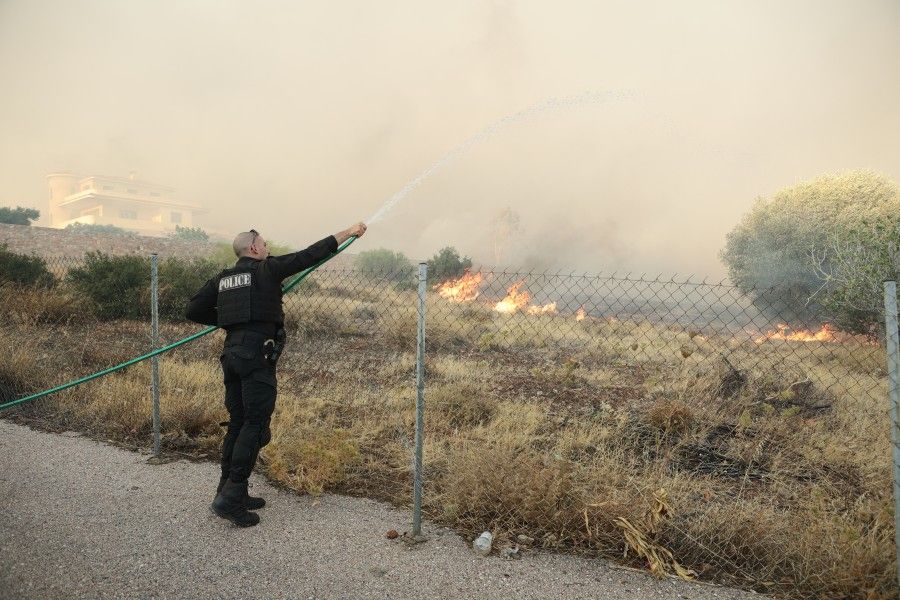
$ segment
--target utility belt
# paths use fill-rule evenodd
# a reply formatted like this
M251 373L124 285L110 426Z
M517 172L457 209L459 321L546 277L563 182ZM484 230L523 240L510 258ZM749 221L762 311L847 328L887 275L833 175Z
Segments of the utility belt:
M275 366L283 351L286 344L286 332L283 326L278 324L274 336L268 336L255 330L247 329L228 330L225 341L225 348L237 346L241 346L261 349L264 357L271 365Z

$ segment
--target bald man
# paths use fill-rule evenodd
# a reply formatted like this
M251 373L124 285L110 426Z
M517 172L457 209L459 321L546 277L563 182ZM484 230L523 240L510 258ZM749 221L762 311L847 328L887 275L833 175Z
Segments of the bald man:
M237 258L235 265L209 280L189 302L185 316L194 322L222 327L227 333L221 359L225 388L225 405L229 413L229 422L222 449L221 476L216 495L211 507L215 514L239 526L248 527L259 523L259 516L253 511L265 506L265 500L248 496L248 479L260 451L271 439L269 424L276 401L276 361L285 340L281 285L283 280L312 266L336 252L339 245L352 237L361 237L367 229L362 222L349 228L323 239L304 250L280 256L269 256L266 240L256 230L240 233L234 239L233 248Z

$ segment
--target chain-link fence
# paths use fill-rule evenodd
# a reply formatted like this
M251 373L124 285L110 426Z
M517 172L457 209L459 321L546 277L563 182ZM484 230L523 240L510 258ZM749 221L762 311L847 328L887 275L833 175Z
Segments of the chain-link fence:
M890 420L883 334L851 335L751 298L727 284L630 277L536 273L474 272L450 281L429 281L426 308L424 513L471 536L491 529L498 552L554 549L621 560L636 566L797 597L896 597ZM415 414L417 298L415 271L388 274L332 269L325 265L284 298L289 346L279 365L279 398L273 422L273 438L262 459L268 476L295 489L316 492L329 489L410 505ZM3 337L11 350L0 361L0 401L15 398L118 363L149 349L149 259L142 274L94 279L108 264L87 271L85 261L47 261L57 285L3 285ZM160 358L163 449L216 457L225 418L218 361L223 333L217 332ZM147 445L151 426L149 366L144 364L15 409L7 414L100 431L111 437ZM177 317L187 298L219 266L203 263L160 264L161 345L199 330Z

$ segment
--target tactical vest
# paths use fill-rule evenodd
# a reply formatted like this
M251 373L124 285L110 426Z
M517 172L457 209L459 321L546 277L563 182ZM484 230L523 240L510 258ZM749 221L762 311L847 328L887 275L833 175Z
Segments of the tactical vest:
M218 326L225 327L252 322L261 322L282 323L284 319L280 281L271 280L260 276L262 261L253 261L249 263L223 270L219 277L217 304Z

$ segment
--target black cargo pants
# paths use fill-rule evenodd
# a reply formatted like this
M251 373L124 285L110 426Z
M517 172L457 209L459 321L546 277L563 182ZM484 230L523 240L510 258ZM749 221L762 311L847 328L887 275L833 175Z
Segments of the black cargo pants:
M270 364L265 357L264 350L266 336L250 331L229 332L220 360L224 374L225 394L225 405L229 413L229 420L223 445L221 463L222 475L237 483L246 481L249 477L261 448L268 444L271 438L270 423L276 400L277 384L275 366Z

